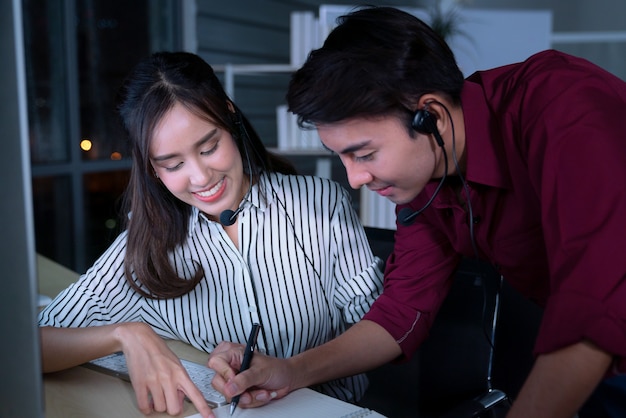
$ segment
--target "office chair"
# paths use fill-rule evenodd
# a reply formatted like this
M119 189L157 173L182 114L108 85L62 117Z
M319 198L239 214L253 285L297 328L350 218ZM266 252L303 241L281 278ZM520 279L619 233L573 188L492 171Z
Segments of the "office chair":
M510 407L510 401L506 391L494 388L493 381L493 372L496 342L496 334L501 304L502 277L490 265L471 259L463 259L456 271L452 286L434 322L429 336L417 352L420 359L420 417L437 418L497 418Z
M530 359L519 361L519 353L514 353L515 361L510 361L504 354L503 358L506 371L503 381L507 384L507 390L495 388L493 384L497 326L500 321L502 292L513 302L513 308L523 312L506 312L508 321L526 321L526 307L519 305L510 287L504 286L503 277L489 265L472 259L463 259L455 275L453 284L435 320L429 336L409 363L386 365L369 373L370 386L363 403L390 417L449 418L495 418L503 416L510 406L509 388L516 393L532 363L531 346L521 347ZM393 248L393 230L365 227L373 253L385 261ZM511 334L504 336L510 340L504 347L510 351L511 344L516 351L520 345ZM524 335L535 331L534 326L530 331L522 330ZM524 328L514 324L517 329Z
M443 414L440 418L499 418L498 411L507 412L511 405L511 400L505 392L493 387L493 371L497 325L499 317L503 279L501 275L487 277L479 273L474 279L481 282L473 284L483 287L484 295L483 305L484 309L483 317L485 329L485 336L488 346L486 369L484 379L484 392L469 400L463 401L451 410ZM486 283L490 279L493 283ZM457 271L458 275L463 273Z

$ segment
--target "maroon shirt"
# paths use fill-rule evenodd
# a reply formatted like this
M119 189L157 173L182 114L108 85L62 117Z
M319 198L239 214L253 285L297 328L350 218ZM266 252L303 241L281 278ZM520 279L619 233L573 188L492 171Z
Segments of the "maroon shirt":
M626 83L584 60L553 51L546 51L533 56L524 62L474 74L466 81L462 94L466 141L467 163L466 179L469 185L474 221L475 240L480 257L493 263L513 287L545 308L535 348L536 353L547 353L586 339L616 356L619 370L626 371ZM460 203L451 181L443 187L431 206L418 216L411 226L398 225L395 248L386 268L384 292L364 318L377 322L393 335L408 358L422 342L448 290L451 278L461 256L474 257L466 209ZM408 205L415 210L423 206L437 187L437 180L432 182Z

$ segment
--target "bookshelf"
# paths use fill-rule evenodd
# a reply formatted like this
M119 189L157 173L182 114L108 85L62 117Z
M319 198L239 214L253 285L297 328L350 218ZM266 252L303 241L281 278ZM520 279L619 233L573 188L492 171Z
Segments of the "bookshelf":
M464 9L459 11L463 17L460 21L460 34L448 40L457 57L464 74L468 75L477 70L493 67L524 59L533 53L550 47L552 38L551 13L545 10L529 11L515 11ZM349 11L352 7L337 5L320 5L318 17L312 12L291 12L290 17L290 62L283 64L255 65L238 65L228 64L214 67L224 73L225 89L234 100L234 87L238 76L293 72L302 65L311 50L320 46L323 40L333 28L337 17ZM285 155L309 155L316 160L316 175L331 178L331 155L321 147L316 131L304 131L297 126L295 116L287 112L285 105L279 105L276 110L277 136L277 148L273 151ZM382 228L395 229L395 205L386 199L367 190L360 190L360 215L363 225ZM429 12L423 8L402 8L428 22L430 18ZM528 27L533 27L533 31L528 32ZM471 34L470 38L462 34ZM497 37L492 36L495 30Z

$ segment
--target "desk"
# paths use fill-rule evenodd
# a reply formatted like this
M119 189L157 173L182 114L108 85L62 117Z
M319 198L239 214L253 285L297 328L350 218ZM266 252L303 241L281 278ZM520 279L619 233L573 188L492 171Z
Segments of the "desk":
M102 418L118 417L131 418L141 418L146 417L137 409L134 391L131 384L121 379L80 366L67 370L43 375L45 402L45 414L47 418L87 417ZM79 278L78 274L42 256L38 256L37 263L39 278L39 293L53 298L62 290ZM180 357L197 363L206 364L209 355L179 341L167 341L168 346ZM185 402L182 416L188 416L198 412L191 402ZM168 417L170 415L153 413L150 417Z

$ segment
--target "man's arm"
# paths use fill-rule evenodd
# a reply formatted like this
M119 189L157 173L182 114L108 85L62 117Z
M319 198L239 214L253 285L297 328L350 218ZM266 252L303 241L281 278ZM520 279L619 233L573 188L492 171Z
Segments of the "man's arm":
M402 354L400 346L386 330L372 321L362 320L338 337L320 346L313 348L288 359L280 359L258 355L254 356L250 370L236 374L241 362L242 354L241 346L229 343L223 343L214 350L209 359L208 365L217 372L212 385L228 398L241 393L239 405L243 407L257 407L265 404L275 397L281 397L296 389L367 371L390 361Z
M529 417L538 418L548 417L553 418L572 418L591 394L605 375L612 362L611 355L589 342L583 341L548 354L543 354L538 357L515 402L506 418L525 418Z

